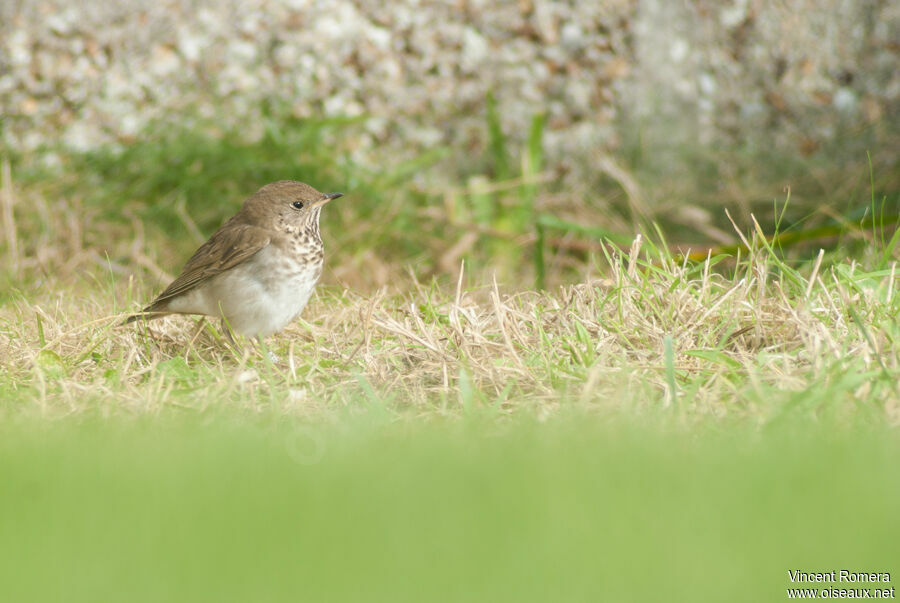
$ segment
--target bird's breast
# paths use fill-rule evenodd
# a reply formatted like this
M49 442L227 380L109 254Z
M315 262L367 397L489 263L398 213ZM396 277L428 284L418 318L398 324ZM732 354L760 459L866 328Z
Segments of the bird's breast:
M259 281L263 288L276 302L288 306L300 304L300 310L305 303L311 291L321 275L323 264L323 255L311 252L302 254L284 253L275 248L268 248L261 253L262 257L253 263L255 270L255 278ZM302 298L303 302L297 302L298 298Z
M281 330L299 315L306 305L322 272L323 260L322 255L313 253L300 255L291 253L285 253L284 249L270 245L259 252L228 275L218 279L215 294L217 303L222 304L223 313L236 332L248 335L267 335Z

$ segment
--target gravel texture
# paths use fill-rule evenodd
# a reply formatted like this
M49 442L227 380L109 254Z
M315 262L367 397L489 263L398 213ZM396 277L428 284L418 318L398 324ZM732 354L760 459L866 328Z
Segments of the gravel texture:
M676 2L669 0L540 1L486 1L249 0L240 2L101 0L76 4L61 0L7 0L0 4L0 103L3 143L22 152L59 142L81 150L108 143L127 144L155 119L209 116L244 129L248 137L261 135L265 103L297 116L368 116L357 146L358 161L384 161L386 151L407 157L443 143L470 155L485 148L485 95L495 94L505 130L514 142L523 140L533 115L547 112L546 148L552 161L561 162L620 145L622 118L643 120L660 139L715 143L751 140L812 153L823 143L852 129L896 121L900 83L899 3L883 0L751 0Z

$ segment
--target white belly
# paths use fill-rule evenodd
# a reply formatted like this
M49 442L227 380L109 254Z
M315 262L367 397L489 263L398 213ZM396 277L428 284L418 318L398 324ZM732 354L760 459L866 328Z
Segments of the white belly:
M281 330L298 317L306 305L321 274L322 262L301 264L284 261L272 247L267 247L245 262L211 279L204 284L172 300L169 309L178 312L205 314L211 316L224 317L233 331L246 336L266 336Z

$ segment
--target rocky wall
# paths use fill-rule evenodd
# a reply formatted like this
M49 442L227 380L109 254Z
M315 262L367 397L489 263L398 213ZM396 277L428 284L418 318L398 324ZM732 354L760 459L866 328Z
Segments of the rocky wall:
M0 96L2 140L7 146L24 152L59 143L83 150L107 143L128 144L153 120L208 116L259 137L265 100L294 116L368 116L356 149L359 161L383 161L387 150L408 156L442 143L469 154L484 149L486 94L496 96L505 132L514 140L525 138L532 115L547 112L546 147L552 162L576 160L598 149L616 149L622 138L619 128L636 119L661 141L740 143L750 140L807 153L851 128L879 128L896 120L900 90L900 4L883 0L714 0L488 1L247 0L242 2L105 0L76 4L61 0L3 0L0 4Z

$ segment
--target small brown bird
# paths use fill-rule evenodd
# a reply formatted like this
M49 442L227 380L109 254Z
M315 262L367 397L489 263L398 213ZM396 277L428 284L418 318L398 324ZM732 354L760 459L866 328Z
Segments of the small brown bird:
M343 193L321 193L304 183L293 181L280 181L266 185L245 201L240 211L215 232L191 257L178 277L141 313L127 318L126 323L142 318L153 318L169 314L196 314L219 317L236 333L261 338L281 330L299 315L307 303L322 272L324 248L320 235L319 220L322 207Z

